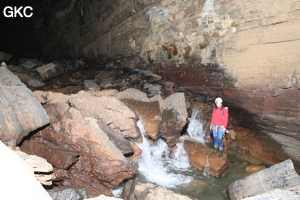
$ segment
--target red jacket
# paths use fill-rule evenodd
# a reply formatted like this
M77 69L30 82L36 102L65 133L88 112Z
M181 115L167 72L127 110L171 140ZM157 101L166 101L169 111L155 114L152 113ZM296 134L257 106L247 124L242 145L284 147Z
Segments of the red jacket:
M211 124L212 126L212 124L220 126L224 126L225 130L226 129L228 122L228 108L224 108L224 107L222 108L215 108L212 113ZM223 112L222 110L223 108Z

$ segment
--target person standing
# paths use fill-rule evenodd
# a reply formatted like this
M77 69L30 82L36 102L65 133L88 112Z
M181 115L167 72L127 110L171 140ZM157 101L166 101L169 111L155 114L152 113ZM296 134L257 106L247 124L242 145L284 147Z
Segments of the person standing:
M210 126L210 131L211 129L213 133L214 145L214 150L211 154L211 155L215 154L219 152L219 157L223 157L223 136L226 130L228 122L228 115L229 117L228 111L228 107L223 107L222 102L223 104L223 100L219 97L215 99L216 108L213 109L211 121Z

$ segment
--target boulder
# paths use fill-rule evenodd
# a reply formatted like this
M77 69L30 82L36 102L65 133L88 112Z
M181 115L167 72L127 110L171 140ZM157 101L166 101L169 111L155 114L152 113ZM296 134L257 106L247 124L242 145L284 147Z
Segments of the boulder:
M280 199L295 200L299 200L300 198L300 193L299 195L300 187L300 186L296 186L291 188L285 189L275 189L266 193L265 193L261 195L257 195L252 197L244 198L242 199L245 200L269 200Z
M241 199L254 196L261 195L270 196L270 192L274 194L274 190L279 189L276 191L281 190L280 194L284 193L291 197L299 196L299 192L295 192L295 188L299 190L300 180L300 176L296 172L294 168L293 163L290 159L285 161L272 166L242 179L240 179L232 183L228 186L228 190L229 198L234 200L235 199ZM254 197L252 199L260 199ZM291 199L285 197L285 199ZM279 198L273 198L276 199L281 199ZM297 198L290 198L293 199Z
M54 103L50 103L46 104L43 106L46 111L51 123L61 121L67 114L67 113L70 109L69 105L68 103L64 101L59 101L61 102Z
M27 152L25 153L36 155L41 157L44 158L56 168L63 169L67 169L72 165L77 162L79 154L79 152L75 150L62 147L61 146L49 141L45 140L42 138L38 138L34 136L31 140L25 140L20 147L22 151ZM47 132L48 128L46 128L46 129L41 132Z
M208 175L208 176L217 177L221 177L227 175L229 163L228 162L227 154L224 151L222 159L221 157L220 159L218 154L211 155L212 151L214 150L202 144L195 142L187 140L185 140L184 143L184 148L186 151L188 155L190 160L190 164L198 170Z
M15 150L14 152L19 156L29 165L33 168L35 177L42 185L46 185L48 186L52 185L53 173L53 169L52 165L47 162L44 158L39 157L35 155L29 155L19 150Z
M80 111L83 117L91 117L100 120L100 119L107 124L112 128L119 132L126 138L138 139L141 135L139 130L136 124L137 118L136 114L130 109L126 105L116 98L112 96L103 96L97 97L91 96L88 92L81 91L77 94L73 95L69 98L70 106L75 108Z
M46 112L31 91L14 75L7 69L1 67L0 72L0 103L0 111L1 109L0 118L0 123L1 127L0 138L4 143L9 144L14 146L20 142L24 136L25 136L30 132L44 126L49 123L49 119Z
M155 200L159 199L170 200L175 200L173 199L180 200L190 200L193 198L179 194L165 188L154 183L141 181L133 180L129 180L125 185L124 189L120 197L126 200L135 199L140 199Z
M45 85L46 84L36 79L34 79L30 78L27 82L28 85L35 87L41 87ZM25 80L23 79L27 77L25 77L22 79ZM20 74L19 77L21 76ZM27 75L23 75L25 76Z
M129 141L125 139L123 135L113 129L105 123L102 121L100 120L97 122L100 128L108 137L114 144L124 155L127 154L133 154L134 152L134 150L131 145Z
M135 111L138 116L142 121L147 135L153 139L157 139L159 136L158 131L159 133L159 128L162 121L161 107L162 103L162 98L158 95L152 98L148 98L146 94L147 93L141 92L142 91L135 89L131 88L124 91L120 92L115 96L123 102L129 107Z
M38 64L37 63L30 60L28 60L24 62L19 66L21 66L27 69L32 69L38 66Z
M0 187L1 185L0 199L12 199L35 200L50 200L52 199L46 191L42 186L36 179L34 176L34 171L32 167L25 163L25 161L16 154L0 141L0 153L1 151L0 158L1 162L0 169Z
M94 80L84 80L83 86L84 90L92 89L95 90L100 90L100 87L96 84Z
M52 189L47 191L53 200L80 200L88 198L86 192L84 188L82 188L76 187L78 188L70 187L55 187Z
M147 135L154 139L156 139L160 137L165 139L169 146L174 146L176 143L184 126L186 125L187 113L185 99L183 93L176 93L163 100L160 95L156 95L152 98L148 98L146 93L139 91L140 90L130 88L122 92L119 92L116 96L116 98L120 99L127 105L134 110L142 121L144 125L145 129Z
M49 63L49 64L44 65L40 67L36 68L36 70L39 74L41 76L42 80L48 80L58 76L62 74L63 73L61 69L60 70L59 66L53 63Z
M185 97L184 93L176 93L172 95L163 100L162 111L162 123L159 128L159 133L161 137L165 139L169 146L174 146L178 140L178 138L179 138L183 128L186 124L187 120L187 110L185 101Z
M58 169L54 170L56 180L62 180L62 185L76 187L84 187L86 190L89 197L94 197L101 194L112 195L109 188L116 188L123 180L132 178L134 175L138 167L136 163L124 157L120 150L110 141L108 137L100 128L96 120L92 118L84 118L84 124L68 119L51 124L50 126L33 135L30 141L41 142L45 149L49 146L57 147L67 154L59 156L53 153L49 154L52 150L44 151L43 157L51 157L48 161ZM76 157L68 157L68 152L75 156L75 152L79 152ZM31 151L36 148L32 147L33 148L26 148L26 151ZM25 141L23 145L27 145ZM20 149L24 149L22 145ZM77 159L73 161L71 158Z

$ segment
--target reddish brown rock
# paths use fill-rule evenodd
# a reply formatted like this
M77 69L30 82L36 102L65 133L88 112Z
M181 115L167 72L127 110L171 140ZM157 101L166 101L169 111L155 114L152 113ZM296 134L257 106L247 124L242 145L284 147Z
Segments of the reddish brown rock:
M77 162L72 165L67 169L63 169L58 166L59 169L54 171L58 180L63 180L62 184L66 186L76 186L85 187L89 196L93 197L102 194L111 195L109 188L116 188L123 180L132 178L134 175L138 167L136 163L124 157L118 148L111 142L107 136L99 127L96 120L91 118L85 118L85 125L68 120L58 122L53 124L49 127L35 134L31 140L40 141L47 143L46 141L51 141L52 144L58 146L66 151L78 152L79 156ZM56 157L57 161L64 162L63 158ZM50 164L53 160L49 160Z
M227 175L228 171L228 163L227 154L223 152L223 157L219 159L219 154L210 155L213 151L213 149L199 143L187 140L185 141L184 142L184 147L188 155L190 160L190 164L198 170L210 176L215 177L221 177Z
M133 109L142 121L147 135L154 139L156 139L160 136L158 134L160 123L161 125L162 120L161 107L162 99L158 96L157 96L150 98L147 97L146 93L140 91L136 89L128 89L126 90L121 92L116 95L116 98L120 99L123 102L132 109Z
M262 165L250 165L252 166L247 166L245 170L247 173L252 173L250 174L255 173L264 169L266 169L266 166Z
M21 146L21 150L29 154L33 154L44 158L51 164L55 167L61 169L66 169L70 167L73 164L77 162L79 154L80 153L73 149L67 149L65 148L43 139L38 137L33 137L33 139L24 141ZM43 132L44 133L51 131L51 129L50 128L46 128Z
M284 152L282 149L281 145L275 141L270 137L266 134L261 132L254 132L248 129L242 128L236 128L233 130L237 133L238 143L237 147L240 153L242 154L238 156L243 156L243 154L249 154L253 157L259 159L265 163L272 164L272 165L283 161L287 159L288 159L288 157Z

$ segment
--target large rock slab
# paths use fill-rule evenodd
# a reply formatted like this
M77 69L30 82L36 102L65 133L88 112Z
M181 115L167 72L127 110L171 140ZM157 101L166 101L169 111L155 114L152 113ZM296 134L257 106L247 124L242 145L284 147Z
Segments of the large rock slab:
M100 128L96 119L90 118L84 118L84 124L68 119L59 122L53 123L48 127L40 131L29 140L49 148L49 142L53 146L57 146L64 152L78 152L74 162L70 162L66 163L67 155L63 156L56 156L59 154L49 154L49 151L44 151L42 157L48 158L48 162L54 165L57 169L53 171L57 180L61 180L63 186L82 187L86 189L88 196L93 197L98 196L101 194L111 195L111 192L109 188L116 188L123 180L132 178L134 175L138 167L137 163L125 158L121 152ZM36 147L28 146L24 141L24 150L22 145L21 149L29 153L33 151L34 154ZM69 164L69 166L65 165L63 163Z
M0 169L0 187L1 185L0 199L13 199L36 200L53 200L39 182L35 179L34 174L33 168L27 164L15 153L0 141L0 158L1 162Z
M72 95L69 99L70 106L75 108L80 111L83 117L92 117L98 120L102 119L101 120L107 124L112 128L119 132L126 138L138 139L141 135L139 130L136 124L137 118L136 114L130 109L126 105L116 98L112 96L103 96L95 97L84 91L80 91L77 95Z
M291 197L299 197L299 193L293 193L294 189L299 189L300 181L300 176L296 172L294 168L293 163L290 159L280 163L272 166L268 168L242 179L236 181L228 186L228 192L230 199L241 199L258 195L262 195L266 193L274 193L274 189L285 190L287 191L284 193ZM287 193L289 189L292 195ZM277 197L281 196L279 193ZM264 195L268 197L268 194ZM279 191L275 191L276 193Z
M219 158L219 154L210 155L213 151L214 150L202 144L195 142L187 140L185 140L184 143L184 147L188 155L190 160L190 164L198 170L210 176L215 177L221 177L227 175L229 163L228 162L227 154L224 152L222 158Z
M1 129L0 134L0 138L3 142L7 144L14 145L18 144L22 139L25 136L30 132L35 130L49 123L49 119L45 111L32 92L14 75L7 69L3 68L0 68L0 111L0 127Z

